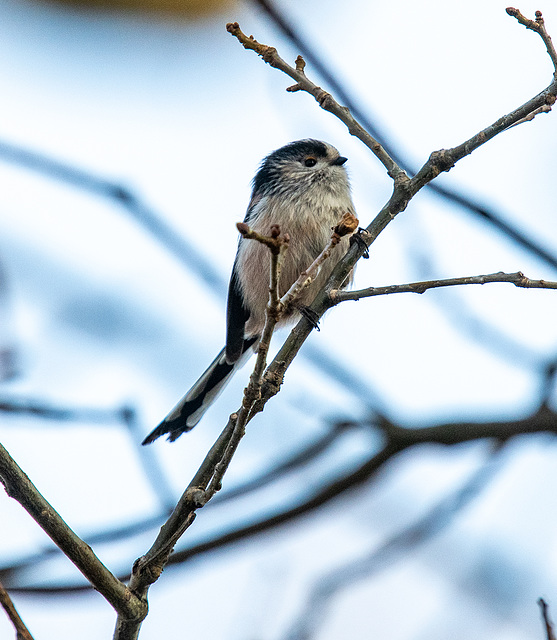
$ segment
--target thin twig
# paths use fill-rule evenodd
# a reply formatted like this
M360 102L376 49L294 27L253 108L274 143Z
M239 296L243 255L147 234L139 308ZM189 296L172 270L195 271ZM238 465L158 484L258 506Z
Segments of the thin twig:
M389 176L396 180L407 177L405 173L373 136L360 125L346 107L342 106L334 99L332 95L315 84L306 76L304 71L305 63L302 57L298 56L294 67L285 62L279 55L275 48L260 43L251 36L247 36L242 32L238 22L226 24L227 31L237 38L244 48L255 51L269 65L280 70L293 79L296 84L286 89L291 92L302 90L312 95L323 109L332 113L346 124L350 133L361 140L374 154L385 167Z
M16 640L34 640L30 632L18 613L9 594L0 582L0 604L6 613L7 617L11 622L16 632Z
M302 272L298 278L281 298L281 302L284 307L288 307L296 298L303 288L307 286L316 278L323 263L328 259L335 248L344 236L352 234L358 228L359 220L352 214L347 212L335 228L329 241L322 251L308 268Z
M266 313L266 321L259 347L255 367L245 392L241 408L237 413L231 414L227 425L204 460L200 468L188 486L170 517L162 527L157 538L147 553L136 561L133 568L129 588L145 602L150 587L160 576L178 540L195 520L197 510L202 507L220 490L223 477L245 432L245 427L253 404L259 399L262 375L266 365L267 351L271 336L281 311L278 293L278 281L280 273L280 262L289 241L288 236L280 236L280 229L276 224L272 227L270 236L264 236L253 231L244 223L238 223L238 229L246 239L260 242L270 249L271 262L270 275L270 299ZM114 640L135 640L138 636L142 620L129 620L119 615L114 634Z
M515 123L509 126L508 129L512 128L533 120L538 115L542 113L548 113L552 111L552 106L549 104L544 104L537 109L533 111L527 116L523 118Z
M246 240L254 240L270 248L269 300L266 308L265 323L258 346L256 362L250 381L252 388L244 394L243 404L252 405L259 397L261 381L266 365L266 360L273 332L278 321L284 310L285 306L279 295L279 284L281 268L284 255L288 248L290 238L288 234L281 235L279 226L274 224L271 228L271 236L265 236L257 233L244 223L238 223L237 228Z
M516 18L520 24L538 33L546 46L549 55L553 63L556 74L557 72L557 52L545 27L545 23L541 11L535 11L535 20L529 20L517 9L509 6L506 10L508 14Z
M491 274L416 282L405 284L374 287L351 291L335 290L330 292L331 298L335 304L349 300L357 301L363 298L407 292L421 294L430 289L445 287L467 285L481 285L489 283L509 283L522 288L557 289L557 282L542 280L533 280L527 277L521 272L510 273L499 272Z
M546 631L547 640L556 640L552 624L549 617L548 605L543 598L539 598L538 603L541 611L542 617Z
M289 238L287 234L281 237L279 225L273 225L270 237L261 236L248 228L244 228L242 223L237 225L244 238L257 241L269 247L270 251L270 267L269 300L265 314L265 322L258 347L256 361L248 384L244 391L242 405L236 414L234 430L230 441L207 490L209 500L220 487L221 481L240 442L245 433L245 428L252 412L254 406L261 396L262 377L267 365L267 356L272 336L277 323L284 309L279 296L279 281L282 261L284 254L288 247Z
M353 233L357 229L359 221L352 213L346 212L333 230L330 240L311 265L305 270L300 275L278 302L281 313L294 302L302 290L310 284L317 275L323 263L329 258L331 254L339 244L342 238ZM278 392L281 382L274 375L268 366L263 376L264 386L268 389L271 383L274 393L266 392L264 397L261 393L262 385L258 387L259 396L256 402L252 404L248 422L258 413L262 411L267 401Z

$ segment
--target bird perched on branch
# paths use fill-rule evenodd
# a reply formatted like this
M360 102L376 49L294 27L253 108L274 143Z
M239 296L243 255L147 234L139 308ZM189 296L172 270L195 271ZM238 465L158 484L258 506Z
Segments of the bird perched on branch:
M344 165L346 160L332 145L314 139L305 139L290 143L271 153L263 161L253 180L252 194L244 222L260 234L268 234L273 225L279 225L282 232L290 236L289 246L282 260L279 284L279 295L283 295L325 247L331 236L331 230L345 213L354 213L348 178ZM233 375L257 347L265 321L265 311L269 298L269 250L260 243L240 238L230 281L228 296L226 345L184 397L159 425L144 439L143 444L148 444L165 434L173 441L196 425ZM310 304L346 251L348 243L345 237L340 248L323 265L316 279L303 290L296 302L297 308ZM299 310L291 307L281 316L278 325L284 325L299 319Z

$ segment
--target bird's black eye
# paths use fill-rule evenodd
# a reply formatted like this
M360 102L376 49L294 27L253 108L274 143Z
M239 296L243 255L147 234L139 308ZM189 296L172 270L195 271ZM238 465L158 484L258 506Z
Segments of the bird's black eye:
M311 157L307 157L304 161L304 165L307 167L312 167L316 165L318 163L317 162L316 158L309 156Z

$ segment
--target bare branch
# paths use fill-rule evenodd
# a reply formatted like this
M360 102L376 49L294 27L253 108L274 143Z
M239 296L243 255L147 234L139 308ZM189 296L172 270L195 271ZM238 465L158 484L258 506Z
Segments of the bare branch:
M428 443L435 443L445 445L451 445L486 438L492 438L503 441L520 435L544 432L552 433L557 435L557 414L544 406L542 406L533 415L514 421L475 422L450 423L416 429L402 427L393 423L383 416L380 425L388 440L394 445L398 445L402 449L411 446Z
M528 278L521 272L510 273L498 272L492 274L436 280L424 281L405 284L374 287L351 291L333 290L330 293L331 298L335 304L348 300L359 300L363 298L407 292L421 294L430 289L453 286L468 285L481 285L489 283L511 283L518 287L525 288L557 289L557 282L541 280L533 280Z
M553 63L556 74L557 72L557 53L550 37L546 30L544 20L541 11L535 11L535 20L530 20L523 16L519 10L509 6L506 10L508 14L516 18L520 24L538 33L546 46L549 55Z
M351 234L357 229L359 222L357 218L351 213L345 213L338 225L333 229L333 233L328 243L310 266L304 271L300 275L297 280L284 295L281 299L281 303L286 307L293 302L303 288L307 286L314 280L318 273L322 264L328 259L334 249L339 243L344 236Z
M305 74L305 62L301 56L296 59L295 68L284 61L279 55L275 48L260 43L251 36L247 36L241 31L238 22L226 24L227 31L237 38L244 48L255 51L269 65L282 71L297 83L286 90L292 92L303 90L312 95L323 109L332 113L346 125L350 133L361 140L374 154L385 167L389 176L396 180L407 178L406 174L379 143L359 124L346 107L342 106L334 99L332 95L313 83Z
M284 306L279 297L279 282L282 259L288 248L289 236L280 237L280 229L278 225L274 225L271 229L271 238L263 237L256 233L253 237L245 233L244 238L252 238L268 246L271 250L270 268L269 301L266 309L265 323L258 346L256 362L248 384L244 392L241 409L235 414L235 424L231 439L217 468L214 476L207 490L207 499L211 498L220 487L222 479L225 473L241 439L245 433L245 427L252 416L254 407L261 397L261 390L263 374L267 365L267 357L272 336L277 323L284 310Z
M213 551L252 537L294 520L317 509L346 492L367 482L399 453L407 449L429 443L450 446L466 442L488 439L504 442L518 436L542 433L557 435L557 414L543 405L536 413L515 421L469 422L443 423L417 429L396 424L383 417L378 421L375 417L367 421L344 422L337 425L341 428L379 429L385 434L385 444L383 448L370 454L360 465L323 486L316 487L308 498L269 517L225 532L171 554L168 564L179 564ZM20 593L49 594L71 593L83 591L83 587L68 584L48 587L36 585L17 588Z
M196 510L206 504L205 490L213 477L217 466L222 459L233 434L236 415L232 414L228 423L206 456L203 462L181 497L172 513L161 529L154 543L144 556L138 558L134 564L128 587L130 591L143 601L147 603L147 594L150 587L160 576L173 550L175 544L195 519ZM133 619L119 614L113 636L114 640L134 640L138 637L142 620Z
M253 406L260 397L262 376L266 366L266 359L271 337L282 310L282 306L278 294L281 258L288 246L289 236L280 236L280 227L273 225L270 236L264 236L253 231L244 223L238 223L237 228L244 238L262 243L270 249L271 262L270 273L270 299L266 312L266 321L260 342L255 366L248 385L245 390L242 405L238 412L231 414L227 425L209 452L198 471L188 486L170 517L162 527L157 538L147 553L135 562L129 585L130 590L145 601L150 587L160 576L178 540L194 521L198 509L203 507L220 489L223 477L245 432L245 428ZM123 616L118 616L113 640L135 640L138 636L142 620L128 620Z
M549 617L548 605L543 598L539 598L538 603L540 607L541 612L544 624L546 630L546 634L547 640L556 640L552 624Z
M147 613L146 603L135 597L104 565L85 542L81 540L49 503L45 499L13 459L4 447L0 443L0 478L8 495L18 501L44 531L74 564L91 584L99 591L119 614L128 618L144 618Z
M16 632L16 640L33 640L32 635L19 615L8 593L0 582L0 604L6 613Z

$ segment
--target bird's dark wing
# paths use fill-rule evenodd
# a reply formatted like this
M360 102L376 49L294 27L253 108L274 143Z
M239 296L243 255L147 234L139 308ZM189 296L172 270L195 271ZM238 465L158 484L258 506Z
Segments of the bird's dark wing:
M245 334L245 325L250 315L249 310L245 307L237 276L236 265L234 266L229 286L227 309L227 329L225 353L226 361L231 364L237 362L240 357L245 350L244 342Z
M255 342L251 336L245 341L245 325L250 316L250 312L245 305L238 278L237 267L237 261L235 261L230 280L228 293L227 312L227 328L225 352L226 362L231 364L237 362L241 356ZM261 195L257 195L254 188L243 223L249 224L254 215L256 206L261 199Z

